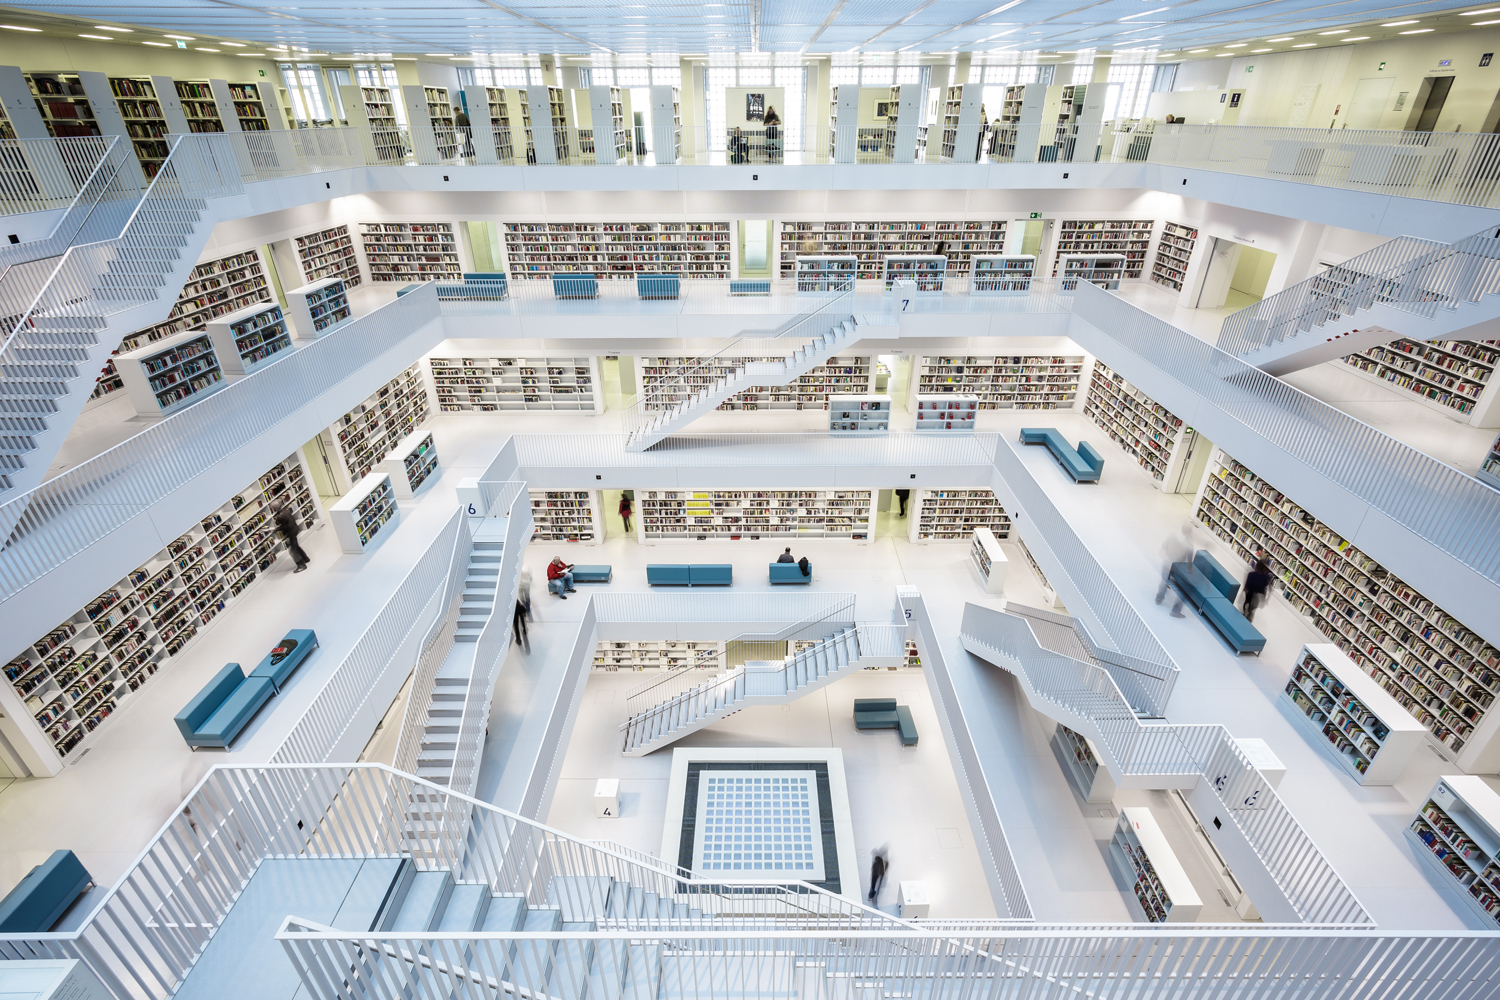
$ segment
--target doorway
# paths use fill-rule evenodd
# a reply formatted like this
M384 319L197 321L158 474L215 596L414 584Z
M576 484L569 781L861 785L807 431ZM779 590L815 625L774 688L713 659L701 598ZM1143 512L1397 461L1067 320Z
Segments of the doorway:
M1276 254L1253 247L1241 246L1239 259L1230 282L1230 292L1224 305L1235 309L1242 308L1262 300L1276 259Z
M875 539L891 537L909 537L909 520L901 515L901 502L896 489L882 489L877 492L877 507L875 521ZM902 490L909 495L906 507L908 515L913 511L909 490Z
M1021 234L1019 254L1038 256L1040 251L1047 223L1046 220L1035 219L1021 221L1017 224Z
M1213 448L1213 443L1190 427L1186 427L1183 432L1184 438L1180 448L1182 456L1175 474L1164 481L1163 492L1196 494L1202 483L1208 460Z
M622 517L619 511L622 497L629 496L632 502L632 509L636 508L634 490L601 490L601 499L605 541L622 537L635 540L637 524L635 515L632 516L630 529L627 531Z
M770 278L769 253L771 242L771 222L767 220L742 220L739 224L739 278Z
M1433 131L1452 86L1454 77L1450 76L1426 77L1419 88L1406 128L1407 131L1429 132Z

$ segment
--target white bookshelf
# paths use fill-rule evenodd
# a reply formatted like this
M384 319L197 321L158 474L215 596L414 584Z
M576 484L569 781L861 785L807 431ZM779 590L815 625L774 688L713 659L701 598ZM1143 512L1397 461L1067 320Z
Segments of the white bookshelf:
M1292 714L1304 723L1314 742L1327 749L1361 785L1392 785L1400 778L1412 754L1427 740L1427 729L1336 646L1329 644L1308 644L1303 646L1281 697L1291 706Z
M1178 468L1183 457L1181 451L1185 438L1182 419L1174 415L1102 363L1096 360L1090 375L1089 387L1084 402L1084 412L1159 483L1165 482L1168 475Z
M1066 293L1075 291L1080 281L1090 282L1108 290L1118 290L1120 281L1126 276L1124 256L1119 254L1084 254L1066 253L1059 256L1059 291Z
M1442 341L1422 342L1397 339L1392 342L1344 357L1343 361L1356 372L1371 379L1403 390L1447 415L1469 417L1479 409L1494 410L1493 401L1485 398L1494 394L1492 379L1496 365L1500 363L1500 341Z
M406 436L414 431L428 417L430 404L417 364L413 364L336 421L320 435L334 471L338 489L343 493L368 475Z
M842 538L869 543L873 537L873 507L871 490L810 489L806 490L636 490L637 521L641 540L646 543L708 540L777 540L803 538Z
M652 113L652 152L653 162L659 165L676 164L681 158L681 140L682 124L679 89L669 85L652 85L649 91Z
M292 337L288 322L278 303L251 306L208 323L206 331L225 374L231 378L246 374L287 355L293 347Z
M1029 294L1035 275L1036 259L1034 255L986 255L973 256L971 268L970 295L1013 296Z
M889 255L934 256L942 243L947 275L965 277L971 274L971 262L978 257L1004 255L1007 221L922 220L918 221L845 221L783 222L780 228L778 274L785 281L797 277L799 260L806 255L842 256L855 255L858 280L881 280L885 273L884 260Z
M990 528L982 525L974 528L971 540L969 553L971 562L977 572L986 592L994 594L1003 594L1008 567L1008 560Z
M1437 879L1474 914L1480 927L1493 932L1500 921L1500 795L1481 777L1469 775L1440 776L1427 799L1405 831L1406 838L1431 866Z
M851 255L803 255L796 258L796 291L800 294L818 294L852 289L858 270L858 259Z
M297 339L309 341L326 335L352 317L346 281L341 278L325 278L287 292L288 311Z
M985 527L998 539L1009 538L1011 530L1011 519L990 489L929 490L914 490L909 500L909 540L915 544L936 541L969 541L976 528Z
M875 436L888 434L890 429L891 401L889 396L854 396L832 395L829 399L829 436L846 437Z
M524 222L504 224L505 245L511 278L549 280L554 273L594 273L601 279L633 280L640 273L669 273L691 280L728 280L731 275L731 228L729 222L615 223L564 223Z
M1500 436L1496 441L1490 446L1476 474L1480 480L1495 488L1500 489Z
M912 281L918 294L942 294L948 258L941 255L910 255L892 254L884 259L884 289L890 291L897 280Z
M1089 739L1058 723L1051 741L1058 759L1073 786L1088 804L1107 804L1112 800L1116 787L1107 769L1100 764L1097 749Z
M782 409L792 410L827 409L830 395L867 395L874 390L872 357L863 355L832 356L788 386L750 387L736 394L719 406L721 410L749 410ZM691 373L679 382L680 390L662 394L648 408L665 409L726 376L732 370L749 360L778 361L785 358L715 358L700 367L700 359L683 356L637 356L636 384L645 392L655 392L662 384L674 382L678 373L691 369Z
M1132 889L1126 892L1127 898L1135 901L1135 910L1148 922L1188 922L1196 920L1202 908L1201 900L1149 809L1144 807L1128 807L1121 810L1109 848L1109 853L1119 872Z
M271 127L262 96L256 85L252 83L227 83L227 91L241 132L268 131Z
M210 80L196 80L192 81L178 80L174 86L190 133L221 133L226 131Z
M429 361L440 408L442 412L485 411L551 410L604 412L596 356L526 358L512 357L433 357Z
M593 660L593 668L608 671L630 670L635 671L697 668L714 673L725 670L725 657L721 642L674 640L608 640L598 642Z
M1037 157L1037 147L1041 138L1039 134L1031 134L1029 128L1024 136L1020 130L1022 126L1036 126L1039 132L1044 110L1047 87L1036 83L1006 86L996 124L997 128L990 152L999 159L1033 163Z
M979 407L979 396L953 393L919 394L915 396L915 433L938 435L972 434L975 429Z
M1277 592L1431 732L1434 740L1456 755L1462 749L1500 692L1500 652L1454 618L1294 503L1271 484L1219 449L1215 449L1196 509L1196 517L1229 544L1247 567L1260 549L1271 565Z
M4 667L4 677L31 712L31 720L45 735L61 759L75 759L120 703L132 697L273 563L283 541L269 520L268 503L277 496L287 498L310 529L320 515L299 455L293 454L279 463L126 576L41 637Z
M394 527L399 519L399 510L390 474L378 470L363 477L350 492L329 508L329 517L344 553L359 555L388 534L385 529Z
M398 501L410 501L427 486L436 481L439 470L439 458L432 433L418 430L401 441L390 451L379 467L388 474Z
M436 279L459 279L463 273L452 223L360 223L360 233L372 282L421 282Z
M208 333L195 331L172 335L148 346L118 355L116 359L117 372L136 411L142 417L163 417L189 406L226 384L224 371Z
M529 494L534 524L533 542L574 542L596 545L603 541L604 535L600 500L595 490L530 490Z
M380 162L403 162L407 152L395 108L395 102L390 88L369 86L341 85L340 94L349 126L368 130L361 133L361 139L365 143L367 155Z
M82 82L77 74L31 72L23 76L49 135L62 138L100 135L101 129ZM7 118L4 138L16 138L12 124ZM26 183L36 183L28 172ZM14 100L20 95L15 95L10 99Z
M169 155L170 149L167 139L173 130L167 118L153 77L109 77L108 85L119 115L134 147L138 160L147 179L153 179ZM80 77L87 87L91 76L98 77L97 73L81 73Z
M1081 255L1091 257L1120 256L1122 278L1139 279L1147 266L1147 257L1154 230L1154 220L1060 220L1057 224L1055 247L1054 276L1060 276L1063 270L1062 262L1065 257Z
M940 355L919 357L914 363L914 376L911 381L913 410L916 396L949 393L978 396L981 409L1067 409L1075 407L1085 358L1081 355Z
M1198 235L1198 228L1167 221L1163 225L1151 274L1152 280L1174 291L1180 291Z
M295 237L293 242L305 284L329 278L342 279L347 287L357 286L361 279L354 245L346 224Z

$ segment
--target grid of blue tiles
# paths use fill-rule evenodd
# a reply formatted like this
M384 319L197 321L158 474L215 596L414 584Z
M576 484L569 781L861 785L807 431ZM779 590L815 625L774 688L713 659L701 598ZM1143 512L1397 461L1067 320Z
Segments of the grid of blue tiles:
M699 871L734 871L762 878L785 874L798 879L816 881L824 877L821 844L815 833L820 827L819 807L812 773L805 771L717 771L704 773L699 788L698 828L694 868Z

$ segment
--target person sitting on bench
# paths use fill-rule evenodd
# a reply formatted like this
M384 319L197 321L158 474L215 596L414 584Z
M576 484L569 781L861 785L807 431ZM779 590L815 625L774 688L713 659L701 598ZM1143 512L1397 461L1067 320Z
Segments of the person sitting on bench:
M567 564L559 557L554 557L547 569L549 591L566 600L566 593L576 592L573 583L572 564Z

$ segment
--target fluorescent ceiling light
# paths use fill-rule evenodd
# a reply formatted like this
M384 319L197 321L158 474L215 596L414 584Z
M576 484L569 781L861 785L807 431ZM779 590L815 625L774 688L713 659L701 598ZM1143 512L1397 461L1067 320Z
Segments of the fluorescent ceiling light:
M423 55L426 57L437 57L439 58L446 57L450 54L446 53L427 53Z
M157 47L166 47L170 48L173 47L165 43L150 41L145 41L141 44L148 46Z
M1265 41L1272 42L1293 41L1295 36L1287 36L1285 37L1269 38Z
M1400 26L1419 23L1417 20L1406 20L1402 21L1392 22L1382 24L1381 26L1384 27Z
M1490 21L1476 22L1471 22L1471 26L1477 26L1490 25L1500 23L1500 21L1494 20L1488 20Z
M1177 54L1174 52L1166 52L1164 53L1157 53L1157 58L1163 58L1173 56Z
M1317 43L1301 43L1296 45L1292 46L1294 48L1315 47Z
M1216 57L1229 57L1234 55L1234 53L1230 53L1226 52L1227 53L1220 53L1216 54Z
M1319 32L1319 36L1326 36L1347 33L1348 29L1334 29L1334 30Z
M243 48L246 46L242 43L226 42L222 42L218 44L228 47Z
M98 30L126 33L133 33L133 29L99 25L95 25L94 28ZM1483 11L1475 13L1484 13Z
M177 40L190 41L196 40L194 37L171 34L164 34L164 37L175 39Z
M243 52L234 54L240 57L262 57L265 53L255 52Z
M1189 53L1192 54L1207 52L1207 49L1197 49L1193 50L1189 50Z
M1500 8L1488 8L1467 12L1466 12L1460 16L1475 16L1484 14L1500 12Z
M1427 33L1432 31L1435 29L1415 29L1411 30L1400 32L1401 35L1411 35L1421 33Z
M216 53L220 52L221 50L217 48L205 47L196 47L197 51Z
M1341 42L1351 42L1363 40L1368 40L1370 36L1351 36L1351 37L1340 39Z
M80 33L78 37L96 40L114 40L109 36L105 36L89 34L84 34Z
M1229 49L1237 48L1246 47L1248 43L1235 43L1223 46L1226 48L1231 48Z
M1274 51L1271 49L1258 49L1252 50L1252 54L1259 54Z
M33 27L18 26L6 24L0 24L0 28L17 31L28 32L40 32L42 29L33 28Z

